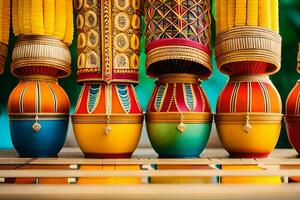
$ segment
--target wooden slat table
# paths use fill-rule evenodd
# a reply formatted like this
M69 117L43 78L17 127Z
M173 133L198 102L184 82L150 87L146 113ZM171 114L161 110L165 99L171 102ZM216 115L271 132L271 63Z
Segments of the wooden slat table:
M145 181L149 177L221 177L250 176L254 177L267 176L281 176L286 182L289 177L296 176L300 176L300 161L295 150L289 149L276 149L269 158L259 159L239 159L228 158L227 152L222 149L207 149L202 153L201 158L187 159L159 159L152 149L138 149L131 159L85 159L78 148L64 148L57 158L19 158L16 152L12 150L4 150L0 151L0 181L5 182L0 184L0 199L150 199L214 199L290 199L300 200L300 183L294 183L292 184L284 183L277 185L235 184L150 184L146 181L139 185L85 185L67 184L63 185L49 184L8 184L5 180L10 180L16 178L63 178L98 177L142 177ZM107 165L139 165L141 170L78 170L80 166L86 165L104 166ZM196 170L187 169L179 170L155 170L152 165L162 165L207 166L208 168ZM262 170L219 170L221 165L259 166ZM59 166L57 165L67 166L67 169L24 169L23 166Z

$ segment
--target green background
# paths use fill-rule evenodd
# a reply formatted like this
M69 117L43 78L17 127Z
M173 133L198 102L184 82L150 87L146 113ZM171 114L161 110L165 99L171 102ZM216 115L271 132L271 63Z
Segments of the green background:
M298 44L300 40L300 0L280 0L280 33L283 39L282 48L282 66L280 72L270 77L282 96L283 104L289 92L295 83L299 76L295 71L296 67ZM5 72L0 77L0 148L12 148L9 131L9 125L7 111L7 103L8 97L11 91L17 84L18 80L10 74L9 66L11 61L12 48L14 44L14 38L12 34L9 49L9 53L5 68ZM154 85L154 80L149 78L145 73L145 60L146 56L144 52L144 38L143 36L141 48L140 81L136 88L141 105L145 109L153 87ZM213 111L215 111L215 106L218 95L226 82L227 77L219 72L216 67L214 56L212 58L214 70L213 75L208 81L204 81L202 84L209 98ZM69 77L59 81L68 94L70 98L72 105L71 113L73 113L73 109L76 103L80 90L80 85L76 83L76 45L74 41L71 46L72 58L72 75ZM283 127L278 147L289 147L284 125ZM213 19L212 32L212 43L214 46L214 21Z

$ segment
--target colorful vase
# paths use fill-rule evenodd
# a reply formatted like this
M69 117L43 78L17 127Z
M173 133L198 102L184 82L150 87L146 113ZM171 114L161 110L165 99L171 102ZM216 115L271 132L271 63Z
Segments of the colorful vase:
M294 147L296 151L300 154L300 107L299 109L300 100L299 96L300 92L300 80L298 80L296 84L290 92L286 101L286 117L285 115L286 128L290 144Z
M199 85L199 80L196 75L184 74L169 74L160 76L158 79L147 109L146 119L148 135L153 148L158 153L160 157L198 157L205 147L211 131L212 117L211 110L206 96L203 90Z
M231 157L267 157L276 145L280 134L282 117L281 113L282 109L281 98L274 86L267 76L240 76L230 78L229 81L219 96L217 104L217 112L215 119L218 133L224 147L229 153Z
M84 83L73 117L73 125L74 131L78 145L84 153L86 157L96 157L103 158L116 157L121 158L126 157L130 157L137 146L141 134L143 119L143 114L135 93L134 87L130 84L92 84Z
M12 143L21 157L43 157L56 156L63 146L65 142L69 121L69 113L70 103L67 95L55 80L22 80L11 93L8 102L8 109L10 121L10 127Z
M0 4L0 74L2 74L4 70L4 67L8 51L9 34L10 30L10 1L1 1Z
M50 1L37 0L25 2L21 0L12 1L12 26L13 32L16 37L16 42L12 54L11 73L20 79L19 83L10 95L8 104L10 123L10 127L12 143L18 152L22 157L43 157L56 156L63 146L65 141L68 128L70 103L67 95L61 87L57 84L57 79L68 76L71 72L71 56L69 47L73 39L73 5L72 0Z
M211 33L210 29L211 23L211 17L210 13L211 7L211 0L181 0L183 1L171 0L167 1L163 0L145 0L144 6L145 14L147 45L146 43L147 61L146 65L147 69L147 73L149 76L156 77L162 74L175 73L188 73L198 75L200 76L202 80L209 78L212 72L211 59L211 52L210 39Z
M137 146L140 136L142 127L143 117L142 111L140 107L132 84L138 83L141 28L141 19L140 17L142 4L142 0L91 0L87 1L81 0L75 0L75 7L77 14L77 51L78 55L77 62L77 81L83 83L82 89L73 118L73 126L77 142L86 157L108 158L111 157L130 157Z
M216 0L216 43L215 52L217 64L220 71L231 76L238 75L259 74L263 75L276 73L280 69L281 63L281 37L279 34L279 11L278 0L266 1L232 1Z

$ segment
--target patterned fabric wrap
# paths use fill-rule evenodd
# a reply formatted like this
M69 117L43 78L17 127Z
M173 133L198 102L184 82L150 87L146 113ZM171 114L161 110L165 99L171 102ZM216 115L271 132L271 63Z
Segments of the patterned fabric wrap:
M266 79L267 80L244 80L236 81L230 80L221 93L218 99L217 106L217 113L282 113L282 104L280 96L276 89L270 80Z
M171 0L167 1L163 0L146 0L144 5L145 11L146 31L147 45L146 49L147 53L147 73L151 76L157 76L166 73L183 72L196 74L202 76L202 78L209 78L211 71L210 54L211 56L210 38L211 34L210 29L211 21L210 10L211 0L185 0L179 1Z
M78 103L75 109L75 114L73 115L80 114L102 114L106 115L117 114L141 114L142 110L138 102L137 97L135 93L134 88L131 84L114 84L110 85L104 84L84 84L82 88Z
M286 102L286 114L289 115L294 115L299 116L300 114L300 81L297 81L296 85L294 87L289 94L287 99Z
M140 47L141 27L140 15L142 0L76 0L75 6L78 14L77 17L77 30L78 34L77 41L77 50L78 54L77 63L77 82L90 81L119 82L138 83L138 74Z
M207 97L199 83L177 83L172 82L168 83L157 83L155 87L147 109L147 113L156 112L205 112L210 113L211 109Z
M57 82L53 81L47 81L37 80L25 81L25 80L20 82L17 86L12 92L9 98L8 103L8 108L9 114L47 114L54 113L61 114L69 114L70 104L69 98L63 89L59 86Z

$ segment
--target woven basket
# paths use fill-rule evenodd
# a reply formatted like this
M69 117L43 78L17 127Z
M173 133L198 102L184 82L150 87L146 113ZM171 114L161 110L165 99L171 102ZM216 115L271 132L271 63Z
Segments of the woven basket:
M280 69L281 57L281 36L278 34L268 29L260 27L254 27L244 26L242 27L237 27L229 29L217 35L215 52L216 56L217 64L220 71L228 75L233 75L260 74L264 74L268 75L276 73Z
M19 77L38 74L52 76L56 78L67 77L71 72L71 56L68 45L65 44L61 41L55 38L50 37L46 36L20 36L17 41L14 48L12 56L11 71L14 76Z

